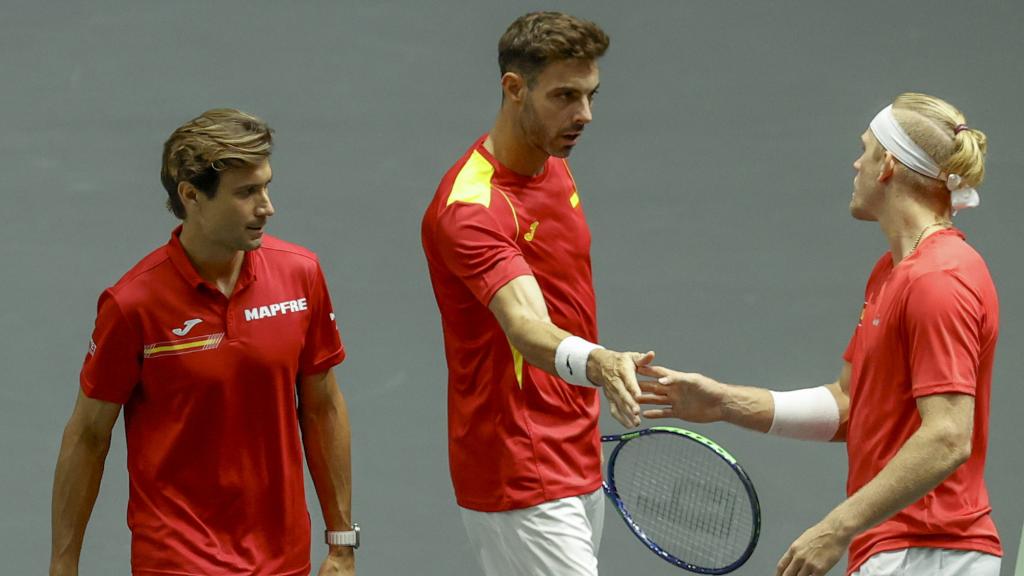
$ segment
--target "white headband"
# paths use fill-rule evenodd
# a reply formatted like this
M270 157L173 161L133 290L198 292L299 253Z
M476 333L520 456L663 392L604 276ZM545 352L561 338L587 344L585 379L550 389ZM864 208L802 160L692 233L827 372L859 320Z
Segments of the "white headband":
M941 169L928 154L909 137L896 120L890 105L880 111L870 123L870 129L880 144L898 160L913 171L931 178L941 180ZM949 174L945 179L946 186L950 191L953 211L976 207L980 204L980 197L976 189L963 186L961 176L957 174Z

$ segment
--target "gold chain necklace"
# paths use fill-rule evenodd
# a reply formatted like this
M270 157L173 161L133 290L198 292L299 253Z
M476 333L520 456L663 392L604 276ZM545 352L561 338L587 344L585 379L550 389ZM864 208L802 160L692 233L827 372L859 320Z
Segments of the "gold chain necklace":
M908 254L916 250L916 249L923 238L926 231L933 227L938 226L943 226L950 227L954 224L949 220L941 220L943 221L934 222L930 224L925 226L918 235L913 245Z

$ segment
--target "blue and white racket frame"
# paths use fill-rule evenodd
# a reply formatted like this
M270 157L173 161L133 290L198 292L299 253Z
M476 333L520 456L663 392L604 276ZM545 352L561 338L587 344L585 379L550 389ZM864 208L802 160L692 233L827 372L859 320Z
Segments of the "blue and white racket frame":
M617 442L608 460L606 467L607 480L603 482L602 486L606 496L610 499L632 533L646 546L659 557L676 566L695 573L716 575L729 573L739 568L749 559L756 547L759 538L761 518L759 500L753 484L746 473L733 456L713 441L695 432L680 428L660 426L614 435L601 435L601 442ZM641 527L635 523L615 488L614 465L619 452L630 440L651 434L672 434L685 437L700 444L713 452L725 461L736 474L746 489L751 507L753 526L753 534L747 547L739 558L727 566L716 568L701 567L682 560L667 552L649 538Z

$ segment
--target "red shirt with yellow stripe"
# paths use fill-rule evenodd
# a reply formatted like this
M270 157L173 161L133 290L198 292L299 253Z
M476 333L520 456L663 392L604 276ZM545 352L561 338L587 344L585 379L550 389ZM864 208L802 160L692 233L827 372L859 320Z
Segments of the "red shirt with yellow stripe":
M229 299L198 275L180 244L178 228L167 243L144 258L99 299L96 324L80 376L81 391L88 397L124 405L129 481L128 523L132 533L132 572L137 575L306 575L310 569L310 522L305 500L302 449L297 419L296 384L299 377L323 372L344 360L345 352L335 323L327 287L315 255L303 248L266 235L260 249L246 253L235 288Z
M528 507L554 499L588 493L601 487L598 390L574 386L527 363L512 346L488 306L493 295L513 278L533 274L542 290L552 323L591 342L598 339L590 256L591 237L569 167L563 159L549 157L540 176L520 176L500 164L482 145L487 136L481 137L445 175L422 221L422 242L441 317L448 370L449 464L457 501L461 507L488 512Z

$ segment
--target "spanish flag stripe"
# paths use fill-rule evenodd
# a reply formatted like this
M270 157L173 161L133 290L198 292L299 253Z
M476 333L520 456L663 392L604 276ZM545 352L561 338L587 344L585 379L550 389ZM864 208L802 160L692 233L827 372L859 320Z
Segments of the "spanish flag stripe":
M207 339L179 344L153 347L145 351L150 355L166 352L183 350L202 347L215 344L219 341L219 338L209 338Z

